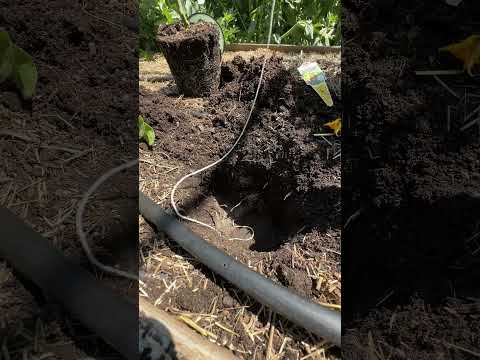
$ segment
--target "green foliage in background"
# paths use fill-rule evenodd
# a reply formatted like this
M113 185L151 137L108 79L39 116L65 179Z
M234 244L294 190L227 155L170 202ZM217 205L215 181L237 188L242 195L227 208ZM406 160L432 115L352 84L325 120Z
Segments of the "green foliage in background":
M13 81L18 89L21 93L24 99L28 99L32 98L35 92L38 75L36 67L30 55L22 49L18 47L12 42L8 33L4 31L0 31L0 83L9 80Z
M238 42L263 43L267 41L271 1L260 0L140 0L140 46L143 51L155 51L155 32L159 25L163 23L170 24L181 20L179 6L183 7L184 12L187 17L196 12L203 12L215 18L223 29L226 43ZM322 45L339 45L341 40L340 17L341 7L340 0L277 0L274 18L272 43L293 44L309 46Z

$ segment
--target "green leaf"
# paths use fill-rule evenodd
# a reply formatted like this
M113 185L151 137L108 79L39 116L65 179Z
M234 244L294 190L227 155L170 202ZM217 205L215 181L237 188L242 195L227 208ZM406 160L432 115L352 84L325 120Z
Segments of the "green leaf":
M151 146L154 144L155 138L155 133L152 127L146 123L144 123L145 127L145 132L144 137L148 145Z
M38 75L36 67L31 56L22 49L14 45L14 64L13 77L16 84L18 88L21 92L24 99L30 99L34 95L38 78Z
M13 49L12 45L11 40L7 32L3 31L0 34L0 83L4 81L11 76L13 68Z
M145 122L144 118L140 115L138 118L139 134L139 140L144 139L149 146L153 146L155 139L155 134L154 130L150 125Z

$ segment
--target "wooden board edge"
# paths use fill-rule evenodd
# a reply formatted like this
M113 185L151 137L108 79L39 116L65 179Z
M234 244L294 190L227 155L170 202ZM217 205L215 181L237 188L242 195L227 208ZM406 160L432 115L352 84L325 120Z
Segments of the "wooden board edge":
M143 298L139 297L139 311L143 313L147 316L158 321L164 325L170 333L175 347L177 354L188 360L239 360L232 352L216 344L211 342L190 328L185 324L166 312L156 307Z

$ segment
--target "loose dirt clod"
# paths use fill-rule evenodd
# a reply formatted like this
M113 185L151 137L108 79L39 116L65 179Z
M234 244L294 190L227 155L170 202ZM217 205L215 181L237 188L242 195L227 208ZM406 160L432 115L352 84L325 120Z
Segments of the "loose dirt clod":
M220 73L221 51L219 45L219 38L218 31L213 25L206 23L190 24L189 29L185 29L181 24L167 25L160 27L157 38L157 43L162 50L168 63L180 93L189 96L208 96L217 90L220 82Z

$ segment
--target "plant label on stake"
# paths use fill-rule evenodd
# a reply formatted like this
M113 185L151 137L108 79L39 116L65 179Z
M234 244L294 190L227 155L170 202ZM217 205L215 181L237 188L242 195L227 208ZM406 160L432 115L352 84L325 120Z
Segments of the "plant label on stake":
M316 62L302 64L301 66L297 68L305 82L313 88L320 96L325 103L329 107L333 106L333 101L328 87L326 82L326 78L324 73Z

